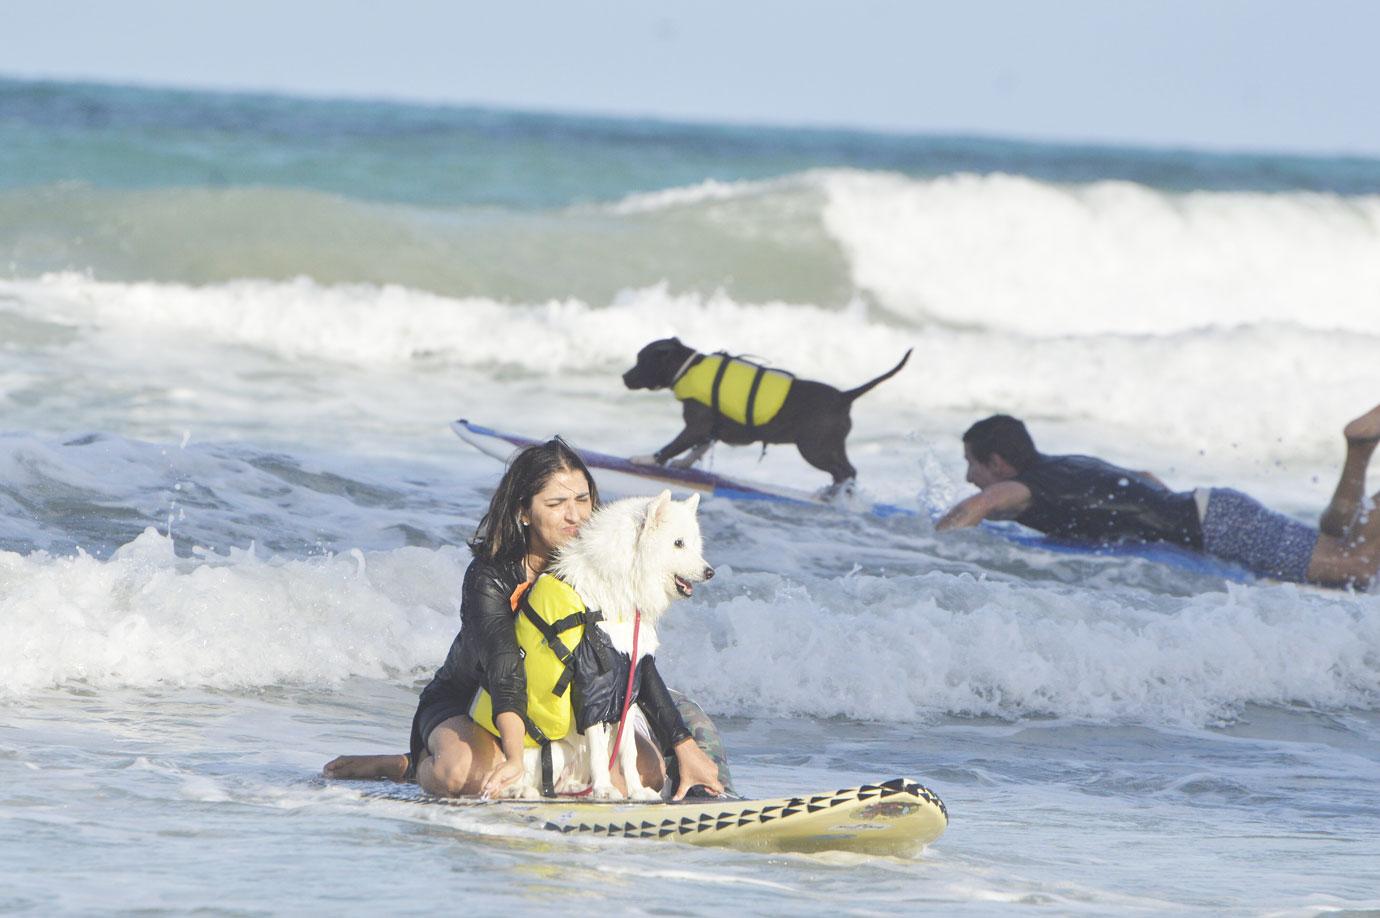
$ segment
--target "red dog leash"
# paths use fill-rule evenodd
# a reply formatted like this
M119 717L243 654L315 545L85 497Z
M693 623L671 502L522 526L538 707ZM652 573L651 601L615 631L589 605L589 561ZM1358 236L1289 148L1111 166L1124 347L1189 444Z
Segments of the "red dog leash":
M632 652L628 682L625 693L625 699L608 766L611 770L616 759L631 700L635 673L639 658L637 653L641 614L640 609L635 611L635 620L632 644Z

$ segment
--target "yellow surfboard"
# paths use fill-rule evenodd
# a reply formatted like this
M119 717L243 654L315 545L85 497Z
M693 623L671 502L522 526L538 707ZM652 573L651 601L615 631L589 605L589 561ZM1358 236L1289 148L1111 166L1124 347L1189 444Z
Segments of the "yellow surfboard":
M409 795L409 799L451 805L494 809L540 827L567 835L675 841L704 846L719 846L768 851L815 852L840 850L866 854L911 855L941 836L948 824L947 810L939 797L927 788L906 778L895 779L817 794L757 800L702 799L673 803L586 802L571 799L486 801L469 798L441 798ZM375 795L397 799L402 795L395 792Z
M544 827L567 834L675 840L703 846L724 846L784 851L844 850L876 854L910 854L939 837L948 825L947 811L939 797L922 785L901 778L808 796L749 801L716 801L612 807L609 813L596 806L572 807L570 814L547 819Z

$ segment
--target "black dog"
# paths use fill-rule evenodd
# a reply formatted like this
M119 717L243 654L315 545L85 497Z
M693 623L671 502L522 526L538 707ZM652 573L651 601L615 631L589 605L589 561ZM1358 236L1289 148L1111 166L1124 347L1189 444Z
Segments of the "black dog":
M797 379L782 371L768 369L726 354L702 355L673 338L651 342L638 353L636 365L622 376L629 389L673 388L683 403L684 430L652 456L635 459L662 464L689 449L692 453L674 464L685 468L697 461L715 440L733 445L794 443L806 462L832 474L834 489L857 476L845 453L845 440L851 429L850 409L853 401L901 370L909 359L910 349L893 369L856 388L844 392L821 382Z

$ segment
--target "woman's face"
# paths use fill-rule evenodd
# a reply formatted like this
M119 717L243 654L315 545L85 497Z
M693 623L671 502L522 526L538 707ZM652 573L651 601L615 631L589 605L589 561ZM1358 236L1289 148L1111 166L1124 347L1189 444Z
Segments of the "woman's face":
M588 481L583 473L575 470L560 470L550 477L542 488L531 500L522 517L526 525L529 552L548 559L578 532L580 525L588 519L592 512L592 501Z

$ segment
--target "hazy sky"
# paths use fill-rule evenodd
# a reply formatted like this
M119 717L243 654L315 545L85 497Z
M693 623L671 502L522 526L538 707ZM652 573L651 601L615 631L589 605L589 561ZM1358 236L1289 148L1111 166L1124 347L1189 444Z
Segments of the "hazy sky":
M458 0L245 0L216 4L187 0L0 1L0 74L440 101L518 108L770 123L856 126L898 130L1197 147L1380 154L1380 3L1367 0L1102 0L950 2L750 0L465 3Z

